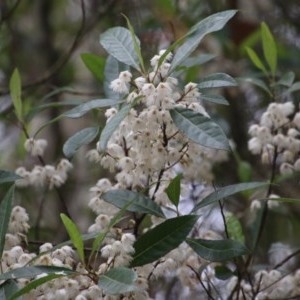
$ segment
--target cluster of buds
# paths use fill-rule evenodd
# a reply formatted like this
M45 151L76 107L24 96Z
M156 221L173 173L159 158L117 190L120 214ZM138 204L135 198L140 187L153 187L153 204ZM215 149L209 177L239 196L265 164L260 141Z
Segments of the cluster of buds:
M55 167L51 165L44 165L46 166L38 165L34 166L31 171L26 170L25 167L20 167L16 169L15 173L22 178L16 181L16 185L19 187L35 186L36 187L47 187L52 190L55 187L59 187L66 182L68 177L68 173L73 167L69 160L63 158Z
M248 143L249 150L254 154L261 154L262 162L266 164L273 164L274 158L280 165L280 172L287 175L292 173L295 171L300 171L300 160L299 156L300 142L300 113L295 111L295 105L291 102L284 103L272 103L268 106L267 111L262 114L259 124L250 125L249 132L251 138Z

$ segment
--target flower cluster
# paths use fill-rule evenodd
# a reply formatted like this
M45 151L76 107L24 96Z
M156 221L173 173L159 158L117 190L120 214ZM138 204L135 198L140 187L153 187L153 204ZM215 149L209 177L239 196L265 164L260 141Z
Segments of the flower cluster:
M11 214L10 219L8 230L5 237L5 247L4 247L6 250L18 245L19 244L24 240L24 238L30 227L29 224L29 217L26 211L23 207L19 206L15 206L12 210Z
M45 150L48 144L46 140L44 139L39 139L37 140L33 138L29 138L25 141L24 146L25 150L33 156L43 156Z
M41 245L38 254L26 252L20 245L20 244L29 228L29 218L24 208L17 206L13 208L10 219L8 231L5 241L5 249L1 258L0 274L26 266L55 266L77 271L71 278L62 272L57 274L62 276L43 284L32 290L24 296L24 299L54 300L57 299L65 300L72 299L78 300L99 299L119 299L117 297L106 295L96 282L88 274L87 267L77 260L74 250L69 246L64 246L54 249L52 243L46 243ZM109 263L102 263L96 271L95 275L99 276L105 272L113 266L120 266L127 262L133 252L132 244L136 240L132 234L124 233L118 242L114 241L111 245L107 244L101 251L102 259L107 259ZM41 278L48 275L46 272L31 278L19 278L15 280L21 289L33 280ZM128 299L148 299L143 292L132 294L128 293ZM144 280L138 279L136 284L141 287ZM108 243L110 239L106 239Z
M69 160L65 159L61 159L59 163L55 167L51 165L47 165L43 166L41 165L37 165L30 171L26 170L25 167L20 167L16 169L15 173L23 178L16 180L16 185L19 187L35 186L36 187L47 187L52 190L55 187L59 187L66 182L68 176L68 172L72 169L72 165Z
M91 189L92 197L90 201L90 206L99 215L112 215L116 212L115 208L101 200L101 195L109 189L120 189L140 190L150 186L149 195L155 202L164 207L172 206L165 192L168 182L175 176L178 171L182 172L187 180L203 181L209 183L213 180L212 167L215 162L226 160L227 156L225 151L208 149L192 142L181 133L173 123L170 113L171 108L182 107L187 108L209 117L201 103L201 95L195 83L189 83L180 91L177 78L167 76L172 56L170 52L162 64L158 65L164 50L157 55L150 61L154 70L146 76L141 76L134 79L129 71L121 72L119 78L111 82L111 89L121 94L127 92L126 99L128 105L139 104L131 107L128 114L111 137L104 152L99 148L90 151L87 155L90 160L100 163L103 167L116 174L114 183L107 179L101 180ZM105 114L108 123L117 113L118 109L114 107L107 110Z
M249 140L248 145L249 150L254 154L261 154L262 162L266 164L272 164L275 159L280 165L280 172L283 174L290 174L294 171L300 171L300 165L299 153L300 145L300 113L295 111L295 105L291 102L284 103L272 103L268 106L267 111L262 114L259 124L252 125L249 129L249 133L252 138Z
M292 273L288 274L273 269L269 271L263 270L257 272L254 277L254 282L250 283L243 280L241 282L241 288L243 292L243 296L238 297L236 293L233 292L233 296L237 299L244 299L248 300L253 299L261 300L270 299L287 299L285 298L296 299L299 295L300 291L299 287L300 277L300 269ZM239 279L235 276L229 280L226 287L226 291L230 294L234 289Z
M114 189L126 189L134 191L148 190L148 196L159 205L169 217L176 216L174 205L170 201L165 191L171 179L179 172L184 173L184 180L181 186L182 199L182 203L188 201L190 190L189 182L202 182L204 187L213 180L212 168L215 163L227 160L227 152L206 148L193 142L184 136L175 126L170 115L170 110L177 107L185 107L208 117L210 117L201 103L201 95L195 83L189 83L180 91L177 79L167 76L172 56L169 52L161 66L159 62L164 51L158 54L151 59L152 72L145 76L134 78L129 71L123 71L116 80L112 81L111 86L114 92L125 94L127 105L131 106L128 114L111 137L104 152L100 147L88 152L87 156L91 161L99 163L115 175L114 179L102 178L90 189L91 195L89 205L97 215L95 222L89 229L90 232L100 232L108 228L111 219L119 209L103 200L101 196L108 191ZM191 289L198 284L189 265L199 268L203 263L187 244L183 244L165 256L156 263L137 268L138 280L145 291L148 289L148 281L163 276L177 276L183 284L188 282ZM125 266L129 264L133 250L132 245L134 238L133 234L122 233L122 229L111 228L110 233L110 239L106 239L106 244L101 251L102 256L108 260L102 266L105 270L112 261L115 266ZM114 107L107 110L105 114L108 123L118 112L118 108ZM179 205L180 214L188 214L195 203L190 203L186 205ZM127 223L127 230L133 230L136 220L130 219ZM161 218L151 216L152 226L162 222ZM127 247L123 240L128 234L130 243ZM197 195L195 201L199 201L199 195ZM206 228L201 234L205 236Z

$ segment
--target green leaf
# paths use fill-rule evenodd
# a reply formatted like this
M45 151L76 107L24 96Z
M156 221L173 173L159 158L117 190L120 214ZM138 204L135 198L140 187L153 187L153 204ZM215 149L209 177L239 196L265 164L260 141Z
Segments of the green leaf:
M135 285L134 286L134 282L137 278L137 274L133 271L127 268L123 267L118 267L110 270L99 277L98 285L108 294L121 294L131 292L141 292L141 289Z
M176 13L177 9L176 9L174 1L170 0L155 0L155 7L159 8L161 15L165 16L166 17L167 15L169 20L170 15L174 15Z
M267 203L262 201L260 201L261 205L261 207L256 209L255 211L255 215L248 227L247 241L248 241L247 245L252 251L255 250L256 247L259 240L259 236L261 232L261 224L262 224Z
M95 78L101 82L103 81L104 77L104 70L105 60L104 58L93 54L87 53L83 53L82 55L81 53L81 58L87 68L88 68Z
M256 78L241 77L237 79L239 80L237 81L242 81L253 84L254 85L259 87L270 95L272 95L271 92L267 86L264 82L264 81L261 80Z
M1 201L0 206L0 257L1 259L2 255L4 249L5 241L5 235L6 235L10 219L10 217L12 209L12 204L14 196L14 185L10 187L10 188L7 192L3 200Z
M30 111L26 114L26 121L34 119L33 118L33 117L42 111L46 109L58 107L70 106L81 105L82 103L82 101L78 100L63 100L65 101L56 102L52 102L44 104L38 105L33 106L35 107L31 107Z
M238 175L241 182L246 182L250 180L251 180L252 168L251 164L249 162L240 160L240 161L236 162L238 163Z
M28 267L23 267L17 268L7 272L0 274L0 280L16 279L21 278L32 278L43 273L52 274L61 274L68 275L77 274L76 272L68 268L59 267L53 266L26 266Z
M192 211L192 212L196 212L199 209L206 206L228 197L240 192L252 189L254 189L266 186L270 183L262 182L250 182L248 183L241 183L227 186L219 189L213 192L204 198L201 202L196 205Z
M91 110L97 108L102 108L111 106L119 104L125 102L123 101L118 101L111 99L97 99L95 100L91 100L87 102L75 107L68 111L63 113L62 116L72 118L79 118L81 117Z
M258 29L254 30L251 34L247 35L247 37L239 44L238 49L240 56L244 56L246 53L246 49L247 47L252 48L254 48L257 44L261 42L261 31L259 27Z
M260 200L264 200L275 201L280 202L288 204L295 204L299 205L300 203L300 199L298 198L288 198L281 197L277 198L268 198L262 199Z
M234 274L235 273L226 266L222 265L220 266L221 265L214 267L216 279L217 278L221 280L227 280L234 275Z
M264 56L270 68L271 72L273 76L274 77L276 73L277 63L277 49L274 38L265 22L262 22L261 27L262 40L263 50Z
M0 285L0 299L3 300L9 299L13 294L17 292L19 288L18 287L17 283L13 280L8 280L6 281Z
M155 261L159 259L166 254L180 245L184 241L186 237L192 229L194 225L198 218L198 216L192 215L186 215L167 220L150 230L138 238L134 244L135 252L131 265L132 267L144 265Z
M143 72L145 73L145 69L142 55L141 53L140 42L137 38L135 34L134 30L128 18L124 15L122 16L124 16L126 20L127 26L130 32L132 40L133 40L134 49L139 59L139 62Z
M9 299L9 300L13 300L27 293L41 285L54 279L62 277L67 275L59 274L51 274L47 275L38 279L34 280L27 284L25 286L15 293Z
M98 134L99 131L98 128L92 127L88 127L83 129L76 133L72 136L64 143L63 148L63 152L64 154L67 158L71 158L81 146L88 144L93 141Z
M216 88L232 86L236 86L237 84L235 80L230 76L228 74L222 73L213 73L215 74L211 74L201 79L200 83L196 86L200 89L199 90L205 89Z
M105 151L108 142L111 136L118 127L123 120L124 120L131 108L129 105L124 105L117 114L110 119L110 120L103 129L101 133L99 142L99 146L101 150Z
M104 92L106 96L107 97L111 99L120 99L120 94L116 92L113 91L110 87L111 82L119 77L119 73L126 70L129 70L128 66L120 62L112 56L110 54L107 59L105 64L104 77Z
M194 239L188 238L186 241L191 248L202 258L207 259L205 260L216 262L220 262L230 260L236 257L247 254L248 252L247 248L243 244L238 241L232 240L214 240Z
M22 107L21 92L22 87L21 86L21 80L20 75L18 69L15 69L10 79L10 83L9 85L10 89L11 97L14 107L16 115L19 121L22 121L23 117Z
M114 57L119 61L133 67L138 70L140 70L140 67L138 63L139 59L137 54L134 48L134 42L132 39L130 31L128 29L121 27L116 27L109 29L103 33L100 37L100 42L103 47L108 53ZM136 38L138 45L139 43L137 36Z
M175 43L176 46L182 42L185 38L185 42L182 45L178 47L172 60L171 67L170 65L169 74L186 59L198 46L204 36L208 34L222 29L225 25L235 14L237 10L228 10L218 13L214 14L206 18L193 26L187 34L176 42ZM170 49L172 51L174 47L171 46ZM167 50L164 56L168 54Z
M166 192L170 201L171 201L177 208L179 203L181 190L181 184L182 174L179 174L173 178L169 184L166 190Z
M286 92L288 93L292 93L300 90L300 82L295 82Z
M178 108L171 109L170 112L171 117L178 129L186 135L190 139L194 142L201 145L205 147L212 148L216 149L229 150L230 148L228 140L221 127L215 123L209 118L204 116L201 114L187 108L177 107Z
M127 204L131 201L131 205L127 207L127 211L142 213L154 215L165 219L165 216L161 209L159 205L158 205L148 197L145 196L139 193L127 190L118 189L116 190L111 190L103 194L101 198L107 202L112 204L120 208Z
M227 230L229 234L229 238L231 239L241 241L239 242L243 243L245 242L245 238L243 232L242 226L240 221L237 217L236 215L229 213L225 215L226 221Z
M268 76L268 73L264 65L258 56L252 49L247 47L246 49L247 53L251 60L254 65L259 69L267 76Z
M188 68L199 65L203 64L215 58L216 56L217 55L209 54L200 54L199 56L195 57L191 57L186 59L181 63L179 67L184 67Z
M68 217L65 214L61 213L60 216L66 229L71 240L74 246L77 250L79 257L82 263L85 264L84 251L84 245L83 241L81 237L81 234L78 228L74 222Z
M94 254L99 248L107 234L110 232L111 228L119 222L120 222L122 215L133 202L135 199L134 197L133 199L125 204L113 217L110 221L109 225L103 232L99 233L94 242L93 241L92 249L89 260L89 264Z
M277 81L276 85L277 84L278 85L282 85L286 87L291 87L295 79L295 73L291 71L290 71L286 73Z
M218 95L208 94L202 94L201 92L200 98L203 100L218 104L229 105L228 101L222 96Z
M20 176L11 171L4 170L0 170L0 184L9 182L13 182L21 178Z

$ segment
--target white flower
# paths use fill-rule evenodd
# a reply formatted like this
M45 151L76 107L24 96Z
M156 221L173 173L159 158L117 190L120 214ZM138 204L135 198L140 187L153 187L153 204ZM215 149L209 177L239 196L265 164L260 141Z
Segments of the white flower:
M31 153L32 156L42 156L44 153L44 151L48 144L46 140L44 139L40 139L36 140L32 138L30 138L26 140L24 144L25 150L30 153Z
M289 150L286 150L284 151L282 157L283 155L283 160L286 162L293 162L294 160L294 153Z
M166 57L165 59L166 61L170 61L171 60L173 55L172 52L169 52ZM164 49L161 49L159 52L159 56L161 56L168 50Z
M125 171L129 172L127 171L132 171L135 166L135 165L133 161L130 157L124 156L126 157L121 158L118 163L118 167L122 170Z
M264 128L263 126L259 128L257 136L261 142L262 143L264 144L271 143L272 139L272 135L269 128L265 127Z
M9 226L9 232L12 233L16 233L27 232L30 227L28 223L29 219L28 215L26 211L23 207L19 206L15 206L12 211L11 214Z
M197 84L195 83L189 82L184 88L184 96L183 100L189 102L189 103L196 102L198 99L200 95L200 93L197 87Z
M41 245L39 249L39 253L45 252L51 250L53 247L54 246L50 243L44 243L46 244Z
M73 167L72 163L68 160L66 159L61 159L56 168L57 171L65 173L66 172L70 171Z
M300 112L297 112L294 117L293 120L293 121L297 128L298 129L300 130Z
M106 228L109 224L110 220L109 216L102 214L101 214L97 216L95 220L95 223L101 227L101 229L102 229Z
M157 93L157 95L160 99L166 97L170 97L172 92L172 90L170 86L167 82L163 82L159 83L156 89Z
M93 149L89 151L88 151L86 155L86 158L91 162L99 163L101 160L101 156L97 149Z
M110 88L115 92L123 94L123 93L126 94L129 92L129 84L131 80L132 76L132 74L128 71L127 71L120 72L119 77L119 78L112 81L110 85Z
M271 265L274 266L280 263L281 262L293 252L293 251L289 245L281 243L282 242L276 242L278 243L273 243L270 248L268 253L269 255L269 260ZM294 267L296 263L296 261L295 257L293 257L280 267L286 271Z
M115 255L113 246L111 245L108 245L104 246L101 250L101 254L103 258L107 258L112 257Z
M117 114L118 110L116 108L112 107L112 108L107 109L105 113L105 117L107 118L107 122L115 115Z
M131 81L132 75L129 71L122 71L121 73L120 71L119 78L119 79L125 81L123 82L129 83Z
M112 185L109 179L105 178L103 178L99 180L98 181L96 184L96 185L103 193L109 191L107 190L111 189Z
M134 253L133 243L135 242L135 236L133 234L129 233L124 233L121 238L121 242L124 248L124 251L127 253Z
M294 170L292 165L288 163L282 163L280 166L280 173L283 175L289 175L293 174L293 172Z
M295 108L295 104L294 106L293 102L289 101L285 103L279 105L281 110L285 116L289 116L290 115L294 112Z
M138 89L142 89L142 88L146 82L146 79L143 77L139 77L134 80L135 83L138 88Z
M118 78L118 79L113 80L110 85L110 88L115 92L122 94L127 94L129 91L129 87L126 81L122 80Z
M300 158L296 160L294 164L294 168L296 172L297 170L299 173L300 169Z
M254 154L260 154L262 149L262 145L260 141L257 137L255 137L251 138L248 142L248 149Z
M248 131L249 135L251 135L253 137L257 136L259 129L259 125L255 124L254 124L250 126Z
M88 300L88 298L87 298L83 295L80 294L76 296L74 300Z
M261 209L261 201L255 199L255 200L252 201L250 206L250 210L253 211L257 211L255 210Z
M266 111L266 113L265 111L261 117L260 121L260 125L263 126L270 128L274 127L273 126L272 116L271 116L270 112Z
M198 102L194 102L190 104L189 104L188 108L203 115L208 118L210 118L210 117L203 106L199 103Z
M63 177L62 176L58 174L55 174L51 176L49 182L49 189L53 189L55 187L60 187L65 181Z
M159 55L155 55L150 61L151 66L155 69L157 67L159 60L161 56Z
M285 148L287 143L286 140L288 139L282 134L278 134L274 136L273 137L273 141L272 141L274 145L278 147L280 149Z
M287 135L291 137L294 137L295 138L300 136L300 132L294 128L289 128L288 131Z
M16 169L15 173L21 177L23 178L21 179L16 180L16 186L21 187L28 187L26 186L30 185L30 172L28 172L24 167L20 167Z
M128 103L133 103L134 101L138 96L139 95L135 92L131 92L130 95L129 93L126 99Z
M163 63L160 67L159 69L160 75L163 79L164 78L167 76L169 69L171 65L170 63Z

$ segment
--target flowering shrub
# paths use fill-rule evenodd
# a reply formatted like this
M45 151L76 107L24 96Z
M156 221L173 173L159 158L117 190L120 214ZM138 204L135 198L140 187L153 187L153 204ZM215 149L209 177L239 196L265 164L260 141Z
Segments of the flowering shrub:
M186 35L167 48L158 52L150 61L149 72L145 66L139 41L127 19L128 29L117 27L110 29L101 35L100 43L109 54L105 69L107 98L89 101L73 108L50 122L63 118L79 118L96 109L105 108L106 125L100 130L99 125L82 129L67 140L63 147L64 157L55 166L44 163L43 155L48 143L37 137L43 126L31 137L27 136L24 146L29 155L39 158L40 164L27 171L22 165L14 172L1 170L0 183L15 182L8 191L0 206L1 224L0 234L1 272L0 292L4 299L15 299L23 295L24 299L164 299L168 297L179 299L280 299L299 296L300 270L291 271L296 254L286 245L277 242L270 247L270 264L260 268L256 261L258 247L268 211L281 201L294 202L298 200L281 198L273 192L276 172L287 175L299 170L299 113L292 102L276 102L274 91L260 82L269 93L272 101L258 123L249 127L249 151L261 155L263 163L271 166L272 174L269 182L244 182L218 188L213 185L214 177L213 166L227 160L231 150L231 144L220 126L210 116L202 102L206 100L221 104L228 104L222 96L206 93L211 88L236 86L235 80L227 74L215 73L203 77L200 82L182 82L181 72L190 65L187 60L194 61L191 55L206 34L220 30L234 15L236 11L225 11L211 16L194 25ZM81 146L94 142L99 135L98 141L86 154L87 159L106 170L107 176L98 180L90 189L89 206L96 216L87 233L82 235L69 215L60 214L71 241L55 246L48 242L41 245L38 254L26 251L26 235L29 228L29 217L23 207L13 205L14 188L41 187L47 190L57 189L67 181L69 172L76 167L69 160ZM244 234L239 219L224 206L224 201L235 194L258 188L267 189L266 196L254 199L250 207L253 214L252 231L250 238ZM285 86L288 94L292 92L294 78L291 74L276 82L276 46L267 26L262 24L262 39L268 68L261 61L252 49L247 49L251 59L271 81L270 88L276 84ZM11 96L18 121L24 126L19 73L15 70L10 81ZM84 243L92 239L92 249L86 249Z

